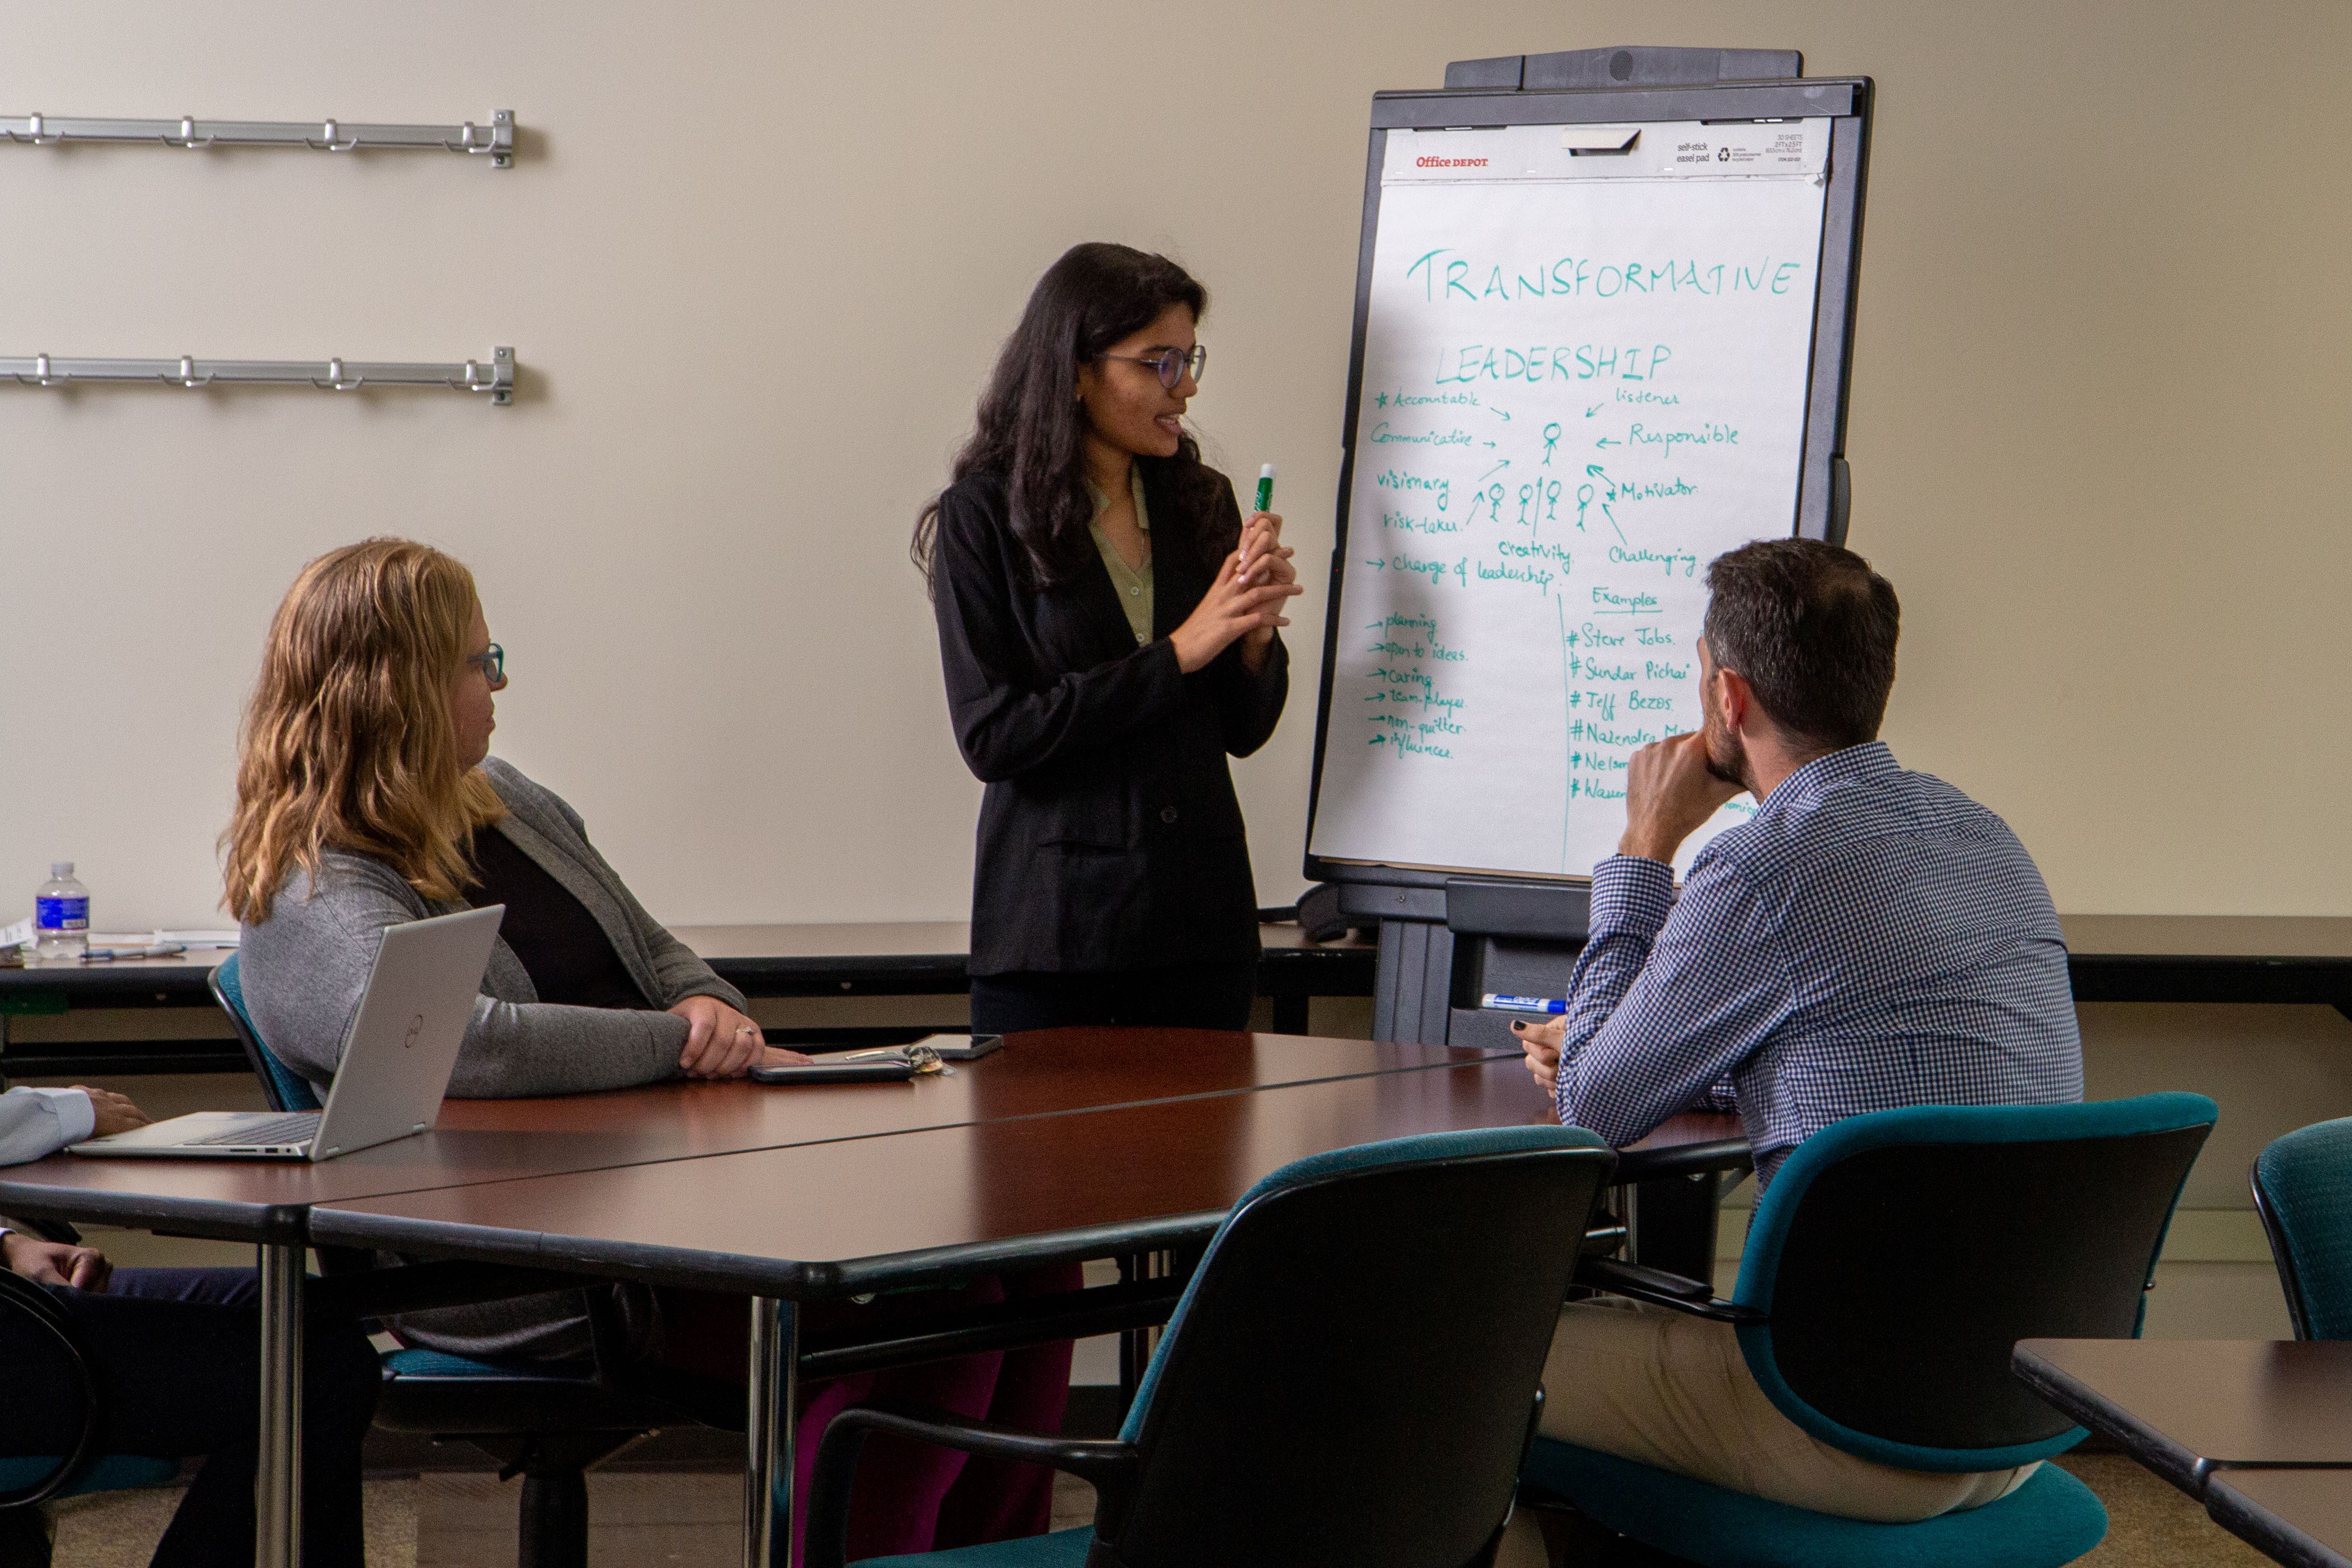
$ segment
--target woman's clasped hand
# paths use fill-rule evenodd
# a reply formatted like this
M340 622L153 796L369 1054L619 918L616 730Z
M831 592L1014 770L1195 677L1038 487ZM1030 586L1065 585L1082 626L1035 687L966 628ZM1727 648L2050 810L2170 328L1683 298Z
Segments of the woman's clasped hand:
M1287 600L1303 593L1292 559L1296 551L1280 543L1281 516L1260 511L1247 519L1239 546L1225 556L1202 599L1171 637L1181 669L1189 674L1204 668L1237 640L1245 660L1262 659L1277 628L1291 624L1280 612Z

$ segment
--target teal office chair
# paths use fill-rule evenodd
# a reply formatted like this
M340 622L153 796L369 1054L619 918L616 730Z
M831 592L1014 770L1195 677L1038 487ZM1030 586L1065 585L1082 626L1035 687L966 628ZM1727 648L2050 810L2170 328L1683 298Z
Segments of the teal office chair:
M1221 1226L1171 1317L1118 1439L1087 1441L1031 1435L934 1413L855 1406L834 1418L821 1443L811 1489L805 1563L812 1568L842 1568L854 1471L863 1439L875 1431L993 1457L1044 1463L1090 1479L1098 1498L1093 1526L989 1545L866 1561L865 1568L1181 1568L1251 1563L1318 1568L1396 1564L1468 1568L1492 1561L1541 1398L1540 1371L1590 1215L1616 1156L1583 1130L1530 1127L1403 1138L1297 1161L1254 1185Z
M45 1563L47 1560L47 1534L33 1506L45 1501L91 1493L165 1485L175 1481L181 1468L179 1460L134 1455L100 1455L94 1451L103 1414L102 1394L71 1316L38 1285L0 1269L0 1312L19 1315L39 1328L70 1366L82 1393L82 1420L79 1437L69 1453L58 1456L0 1458L0 1563Z
M592 1343L591 1361L577 1372L540 1363L506 1363L411 1347L384 1357L385 1380L374 1423L387 1429L467 1441L501 1461L507 1476L520 1474L519 1568L585 1568L589 1515L584 1470L656 1426L732 1416L740 1424L740 1394L680 1387L659 1398L641 1386L625 1352L625 1335L604 1291L585 1290ZM320 1109L316 1090L266 1046L245 1006L234 953L210 973L210 988L230 1021L272 1109L284 1111ZM331 1277L351 1277L375 1267L365 1252L320 1247L320 1268Z
M2052 1458L2086 1436L2015 1380L2009 1366L2015 1342L2032 1337L2136 1338L2160 1246L2184 1180L2217 1115L2211 1100L2177 1092L2104 1103L2019 1107L1916 1107L1853 1117L1821 1131L1790 1153L1756 1209L1732 1300L1716 1300L1707 1286L1621 1265L1588 1262L1579 1279L1621 1295L1734 1324L1744 1361L1775 1406L1801 1430L1849 1454L1908 1469L1945 1472L1992 1471ZM2094 1494L2061 1468L2044 1464L2016 1491L1990 1504L1906 1525L1854 1521L1782 1505L1602 1453L1538 1438L1522 1480L1528 1492L1564 1500L1607 1529L1706 1568L2054 1568L2089 1552L2105 1535L2107 1517Z
M2352 1118L2315 1124L2284 1135L2261 1152L2249 1173L2253 1199L2268 1237L2297 1339L2352 1339Z

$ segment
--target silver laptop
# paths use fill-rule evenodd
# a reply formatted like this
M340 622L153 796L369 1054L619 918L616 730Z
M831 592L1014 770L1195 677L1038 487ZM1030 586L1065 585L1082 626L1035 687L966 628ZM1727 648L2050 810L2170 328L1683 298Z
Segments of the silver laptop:
M385 928L322 1112L197 1112L71 1146L71 1152L86 1155L320 1161L426 1131L436 1119L504 913L501 904Z

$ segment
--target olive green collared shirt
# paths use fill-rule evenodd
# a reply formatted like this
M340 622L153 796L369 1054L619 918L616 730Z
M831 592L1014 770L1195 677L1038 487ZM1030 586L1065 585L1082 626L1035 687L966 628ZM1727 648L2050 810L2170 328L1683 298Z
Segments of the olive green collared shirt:
M1153 566L1149 550L1150 522L1139 468L1130 467L1130 492L1137 525L1147 540L1145 561L1139 571L1128 563L1099 525L1099 518L1110 504L1108 496L1089 479L1087 487L1095 505L1095 516L1088 527L1139 647L1151 641L1154 605Z

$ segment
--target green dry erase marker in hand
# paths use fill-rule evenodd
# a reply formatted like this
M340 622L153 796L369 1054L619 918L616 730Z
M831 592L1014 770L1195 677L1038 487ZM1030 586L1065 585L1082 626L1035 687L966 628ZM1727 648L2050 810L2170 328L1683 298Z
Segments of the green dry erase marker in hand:
M1270 512L1276 466L1268 462L1263 466L1257 481L1254 511L1259 513ZM1237 574L1246 580L1251 563L1245 559L1237 563Z

